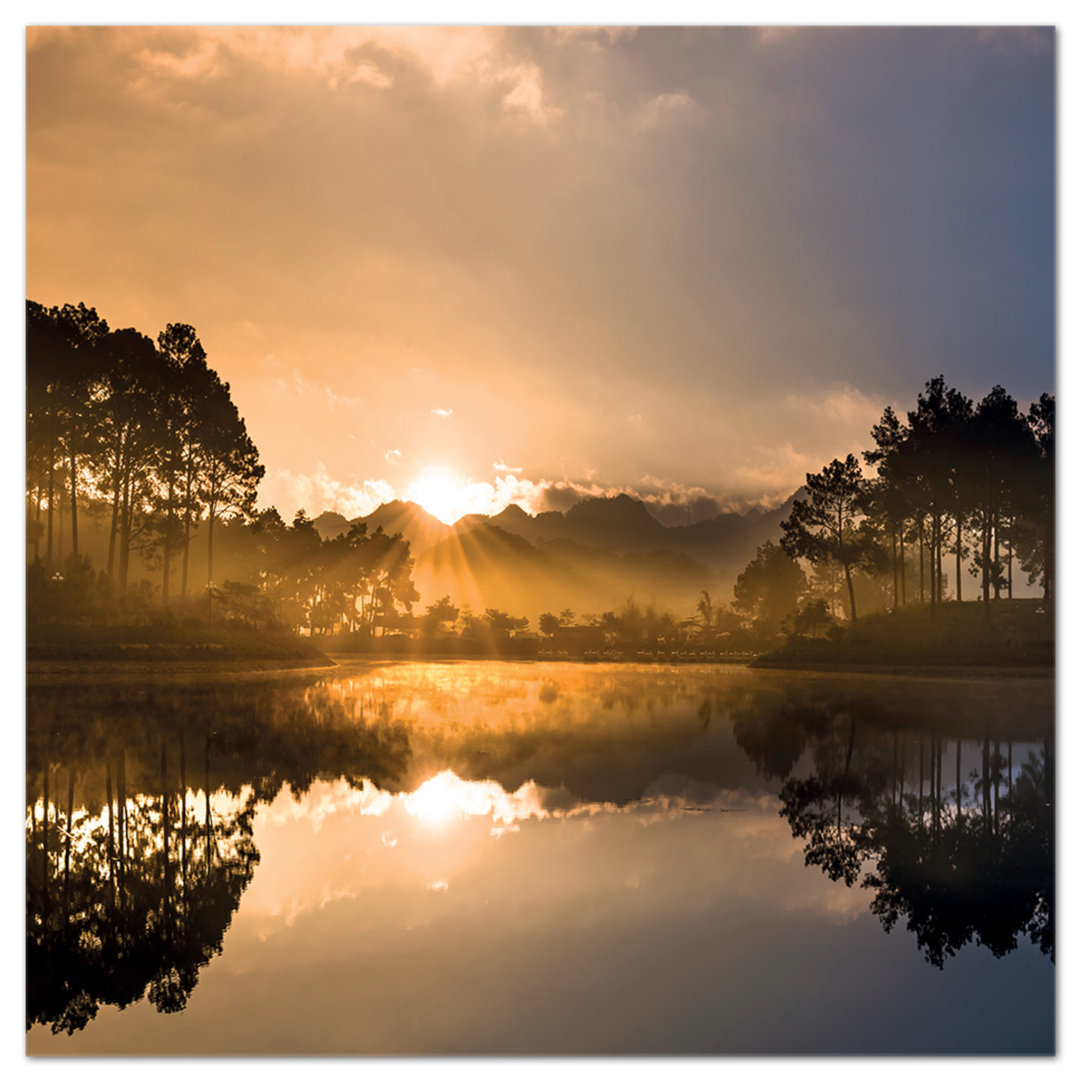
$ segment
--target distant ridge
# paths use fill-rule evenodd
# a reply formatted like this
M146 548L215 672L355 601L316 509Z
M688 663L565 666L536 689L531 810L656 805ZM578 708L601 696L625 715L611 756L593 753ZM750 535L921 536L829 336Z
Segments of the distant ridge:
M490 524L538 544L559 540L620 553L664 551L687 555L717 573L738 574L752 558L758 546L768 540L777 541L781 535L780 523L790 512L796 492L778 508L766 512L756 507L743 514L730 512L688 525L666 526L653 517L643 501L628 495L587 499L564 512L548 511L532 516L513 504L491 519L481 515L471 515L457 522L453 530L460 534L483 524Z
M440 521L417 504L410 501L395 500L378 506L371 514L349 520L339 513L328 511L315 518L313 524L324 539L330 539L347 532L356 523L366 524L368 535L380 528L387 534L401 533L410 543L414 556L440 542L452 533L452 528Z
M652 516L646 503L627 494L586 499L563 512L549 510L533 516L513 503L496 515L468 514L449 527L415 503L397 500L383 504L369 515L349 520L337 512L321 513L313 522L323 537L337 536L359 521L370 531L400 532L411 544L417 586L426 604L445 594L479 609L491 606L517 611L610 608L633 596L641 603L656 602L691 611L702 588L722 596L765 540L779 541L781 521L789 514L796 492L781 506L768 512L756 507L744 513L727 512L689 525L666 526Z

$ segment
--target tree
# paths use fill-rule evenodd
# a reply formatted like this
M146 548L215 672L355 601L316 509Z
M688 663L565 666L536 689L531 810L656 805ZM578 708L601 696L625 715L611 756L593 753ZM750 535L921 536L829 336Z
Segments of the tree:
M29 458L47 477L48 500L47 563L53 562L53 505L57 501L56 472L59 465L61 486L68 482L71 523L72 554L78 556L79 457L94 452L96 387L101 361L99 346L110 328L94 309L81 304L49 308L27 301L27 387Z
M753 619L761 632L770 636L778 631L783 620L797 605L807 585L806 575L796 561L770 540L757 548L755 557L740 574L734 587L735 607Z
M461 610L450 601L450 595L446 595L427 607L424 619L425 626L430 632L441 633L445 625L456 622Z
M867 537L858 530L863 516L865 482L854 454L848 454L844 460L835 459L818 474L806 474L807 500L794 500L790 517L781 523L783 534L780 547L792 558L805 558L813 564L833 562L843 568L847 587L852 622L858 621L851 570L866 559L868 550Z
M126 591L132 543L145 528L153 489L153 471L159 459L160 443L157 419L167 407L168 390L159 357L150 339L132 328L111 332L101 346L105 358L100 383L98 485L112 504L107 567L108 576L117 578L122 591Z
M1044 601L1052 601L1054 594L1055 447L1055 395L1044 393L1029 409L1027 420L1037 449L1030 459L1030 474L1020 493L1022 513L1014 532L1021 568L1028 573L1029 584L1041 581Z
M215 522L219 517L231 513L248 519L253 513L258 483L266 471L258 461L258 452L247 433L245 425L229 395L229 385L218 380L200 416L199 439L203 461L204 495L208 527L207 542L207 589L213 588L213 535Z
M1002 534L1025 504L1022 490L1039 452L1035 436L1013 398L1000 386L995 386L979 403L967 428L967 438L970 466L967 475L970 509L979 534L979 545L973 561L980 575L984 607L989 619L991 589L998 597L1003 580L999 546Z
M174 551L182 548L185 557L182 592L186 592L187 547L190 537L192 498L196 472L197 442L201 404L213 382L206 364L206 355L193 327L187 324L171 323L158 336L158 347L163 363L163 372L170 398L167 409L163 410L161 478L164 487L163 502L164 516L159 528L162 557L162 600L167 603L170 589L171 558ZM178 499L183 508L183 522L177 519Z
M947 387L943 375L926 382L924 390L918 396L916 409L908 413L908 432L901 456L901 465L908 489L914 489L917 503L928 518L931 613L944 598L942 566L944 520L951 516L954 527L954 552L959 577L963 552L963 527L967 511L963 480L967 470L967 438L972 416L972 402L956 389Z
M514 617L499 609L487 608L484 614L484 620L493 634L500 635L508 635L511 631L525 629L528 624L528 617Z
M827 601L822 596L805 600L784 620L783 629L792 635L816 637L821 632L826 632L835 624L835 620L829 610Z

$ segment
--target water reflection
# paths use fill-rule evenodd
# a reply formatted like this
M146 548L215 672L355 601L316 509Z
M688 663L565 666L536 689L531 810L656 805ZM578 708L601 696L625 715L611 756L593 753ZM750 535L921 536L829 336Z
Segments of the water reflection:
M274 680L185 685L30 687L27 750L28 1028L43 1024L58 1033L82 1030L103 1003L123 1007L144 997L161 1013L183 1010L248 891L249 920L276 911L287 919L411 880L428 897L450 896L523 827L534 850L541 830L564 839L533 858L553 877L566 873L568 827L621 818L677 837L686 866L730 859L724 878L710 877L704 896L726 892L728 877L765 896L764 865L785 865L791 845L847 893L821 892L820 903L850 918L869 905L886 930L905 925L924 957L937 967L972 942L1002 957L1027 937L1053 958L1053 711L1046 689L928 681L899 695L890 681L795 678L710 669L458 664L398 664ZM643 883L642 832L620 840L637 863L619 866L618 905ZM279 851L277 837L290 819L317 831L336 821L330 848L305 839ZM665 894L664 922L677 921L703 899L687 890ZM581 887L601 895L599 863ZM720 852L737 835L740 847Z
M1015 949L1024 934L1054 958L1053 729L1045 713L1018 725L1015 712L961 711L916 723L893 702L805 686L792 689L770 709L741 709L734 723L735 738L764 774L782 780L780 812L804 847L806 866L818 866L828 877L873 891L870 907L888 933L902 920L930 964L940 968L965 945L975 941L999 957ZM801 775L792 775L798 761L803 764ZM1016 754L1016 735L1025 740Z

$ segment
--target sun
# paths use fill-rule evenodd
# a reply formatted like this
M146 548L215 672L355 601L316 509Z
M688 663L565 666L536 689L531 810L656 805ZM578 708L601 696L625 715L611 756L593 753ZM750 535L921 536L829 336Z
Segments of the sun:
M468 482L450 468L443 466L433 466L425 469L410 484L406 492L406 498L418 504L426 511L446 524L451 525L468 511Z

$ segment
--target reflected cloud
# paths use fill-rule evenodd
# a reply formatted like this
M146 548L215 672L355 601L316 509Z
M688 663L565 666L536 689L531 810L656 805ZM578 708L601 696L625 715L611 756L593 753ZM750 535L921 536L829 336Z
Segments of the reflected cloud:
M549 815L540 804L539 790L534 782L530 781L513 793L508 793L495 781L464 781L450 770L445 770L425 782L413 793L400 796L407 812L429 825L438 826L463 817L490 817L494 822L507 824L533 817L541 819Z

